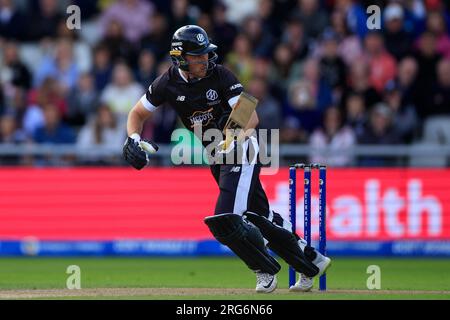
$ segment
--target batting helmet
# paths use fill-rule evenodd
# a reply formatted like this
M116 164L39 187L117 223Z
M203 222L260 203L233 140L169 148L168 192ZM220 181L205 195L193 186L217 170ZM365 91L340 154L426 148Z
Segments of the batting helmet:
M188 71L189 65L185 58L185 54L194 55L210 54L208 61L208 70L212 70L215 66L215 62L219 56L214 52L217 48L217 46L211 43L205 30L198 26L194 25L187 25L178 29L173 35L172 40L170 54L173 64L179 67L181 70Z

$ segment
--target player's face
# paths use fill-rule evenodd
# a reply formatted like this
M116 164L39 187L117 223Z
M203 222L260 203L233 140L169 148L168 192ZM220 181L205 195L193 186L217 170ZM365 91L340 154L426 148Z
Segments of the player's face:
M186 59L189 64L189 73L193 76L198 78L202 78L206 76L208 65L208 54L203 54L205 55L186 55Z

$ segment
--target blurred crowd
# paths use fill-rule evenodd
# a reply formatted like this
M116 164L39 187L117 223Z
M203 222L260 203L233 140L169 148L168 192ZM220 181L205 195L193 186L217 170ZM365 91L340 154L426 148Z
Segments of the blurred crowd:
M258 111L261 129L279 128L281 143L311 145L311 160L337 166L352 165L351 156L343 151L356 145L388 145L421 143L450 144L450 1L428 0L378 1L326 0L116 0L68 1L46 0L0 0L0 143L21 144L73 144L81 148L105 147L111 150L120 150L126 136L126 115L153 80L171 65L168 55L172 33L185 24L197 24L206 30L211 39L218 47L219 62L233 70L248 92L259 99ZM172 131L179 126L175 113L169 108L159 108L152 120L145 125L143 136L160 144L169 143ZM368 30L366 7L377 4L381 9L381 29ZM81 29L70 30L65 22L69 16L65 9L72 4L78 5L81 10ZM358 159L360 165L382 164L380 159L372 157ZM2 163L12 164L32 160L3 156ZM97 164L106 160L94 157L84 161ZM324 156L323 149L336 152Z

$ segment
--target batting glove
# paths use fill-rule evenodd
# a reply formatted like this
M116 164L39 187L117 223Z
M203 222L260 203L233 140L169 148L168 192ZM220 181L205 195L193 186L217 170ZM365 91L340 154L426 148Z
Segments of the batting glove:
M149 160L148 154L154 153L158 151L158 146L152 142L147 140L141 140L139 134L134 134L130 137L128 137L124 144L123 151L123 156L126 161L137 170L141 169L147 165Z

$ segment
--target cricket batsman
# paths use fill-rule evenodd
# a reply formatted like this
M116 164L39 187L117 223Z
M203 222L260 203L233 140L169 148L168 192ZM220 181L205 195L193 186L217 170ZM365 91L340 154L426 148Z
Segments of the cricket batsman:
M240 123L244 134L229 140L225 133L218 145L222 153L234 152L234 145L240 142L245 155L251 146L257 152L258 142L254 135L244 135L258 126L258 117L254 108L257 104L243 92L243 87L231 71L215 62L218 56L215 52L217 46L211 43L205 31L197 25L185 25L173 34L170 53L173 65L150 85L147 91L128 114L127 129L128 137L123 148L123 156L130 165L139 170L148 164L148 152L156 152L158 147L150 141L141 140L140 135L145 121L151 117L153 111L165 104L174 108L185 127L194 132L197 125L202 127L202 133L209 129L219 129L222 133L229 123ZM276 274L280 271L281 267L277 260L268 253L268 247L300 273L299 281L289 289L295 291L310 291L313 285L313 278L322 275L330 265L331 260L306 244L306 241L291 231L291 224L271 209L266 195L259 178L261 164L257 162L242 161L238 163L210 163L210 170L220 190L213 215L206 217L204 221L215 238L221 243L229 247L256 275L256 292L269 293L275 290L277 286Z

